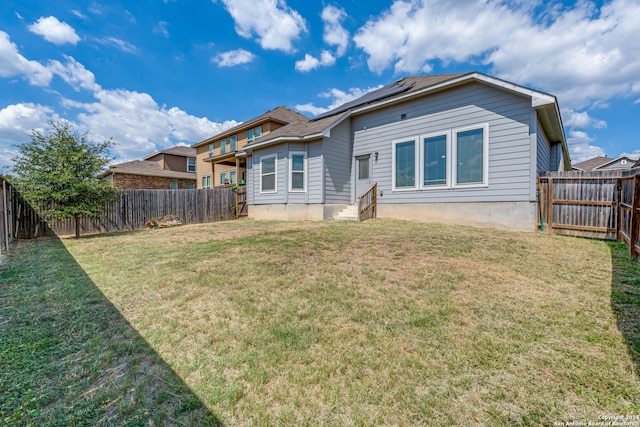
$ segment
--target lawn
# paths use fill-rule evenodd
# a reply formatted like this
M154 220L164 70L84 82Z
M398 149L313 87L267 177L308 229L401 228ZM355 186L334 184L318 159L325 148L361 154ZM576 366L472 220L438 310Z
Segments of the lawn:
M384 220L360 222L259 222L247 220L68 239L21 242L0 268L0 383L0 415L8 423L54 424L62 415L79 424L357 425L549 425L561 422L597 422L601 416L640 415L640 263L627 259L624 246L595 240Z

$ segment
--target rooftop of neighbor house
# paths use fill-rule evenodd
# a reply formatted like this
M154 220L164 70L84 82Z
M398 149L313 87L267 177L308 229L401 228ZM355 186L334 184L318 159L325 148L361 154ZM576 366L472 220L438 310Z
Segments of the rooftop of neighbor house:
M194 147L188 146L177 146L156 152L144 158L145 161L161 154L168 154L176 156L189 157L196 157L196 151Z
M626 156L621 156L616 158L612 158L604 156L598 156L579 163L573 164L572 167L574 169L586 171L598 169L607 169L609 165L613 165L618 163L619 161L626 160L626 165L621 165L614 168L619 169L630 168L638 166L638 161L634 158Z
M135 160L132 161L111 165L107 171L103 172L100 176L105 177L111 174L123 174L149 176L193 180L195 179L195 173L191 172L182 172L162 169L157 162L144 160Z
M297 121L309 121L309 118L301 114L286 106L279 106L247 121L233 127L195 144L191 147L196 148L225 137L230 136L243 130L250 129L255 126L271 121L280 123L284 125Z

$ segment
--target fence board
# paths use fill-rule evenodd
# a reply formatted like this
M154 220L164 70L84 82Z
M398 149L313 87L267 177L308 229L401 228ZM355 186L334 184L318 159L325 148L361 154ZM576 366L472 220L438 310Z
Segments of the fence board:
M81 234L142 229L148 221L168 215L177 215L185 225L235 219L235 193L232 188L212 188L214 189L164 190L122 190L118 192L116 200L105 205L101 216L97 219L81 218L80 226ZM12 189L11 198L13 215L12 219L15 238L32 238L50 235L66 235L75 234L75 223L73 219L55 222L49 226L40 217L37 211L23 201L17 192Z
M640 169L633 169L629 171L597 171L547 172L540 175L538 181L538 198L540 219L540 226L547 232L558 234L623 241L629 247L631 256L640 254L640 238L639 234L640 222Z

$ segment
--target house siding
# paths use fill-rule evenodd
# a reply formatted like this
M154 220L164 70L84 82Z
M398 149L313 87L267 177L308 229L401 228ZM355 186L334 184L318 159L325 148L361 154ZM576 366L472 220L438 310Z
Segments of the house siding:
M548 140L542 129L541 123L537 122L537 128L538 130L536 134L537 140L537 162L536 169L538 173L551 170L552 158L552 152L551 145Z
M351 198L352 176L352 157L351 130L350 121L347 120L330 130L330 138L325 138L324 145L324 153L325 169L324 173L325 197L325 203L331 204L350 203Z
M251 158L252 162L252 184L251 188L254 194L253 200L253 204L278 204L287 203L288 189L288 144L281 144L276 146L266 147L262 149L254 151ZM261 180L260 171L260 164L262 157L276 155L276 192L260 193L260 187Z
M353 156L378 152L378 160L372 163L372 180L378 183L378 190L383 192L383 196L378 198L378 203L461 202L525 201L531 200L529 185L531 177L530 126L532 108L530 99L482 84L474 83L356 116L352 120L354 145ZM488 123L488 187L392 191L392 140L416 137L421 135L453 130L473 125L480 125Z

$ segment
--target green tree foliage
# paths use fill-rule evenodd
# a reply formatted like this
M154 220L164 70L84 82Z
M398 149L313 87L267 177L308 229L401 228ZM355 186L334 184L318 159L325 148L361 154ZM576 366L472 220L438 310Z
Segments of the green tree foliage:
M94 218L99 217L105 203L114 198L116 193L110 182L102 180L98 176L107 166L111 159L107 156L109 148L114 144L111 140L96 143L88 139L88 133L78 134L69 122L50 122L51 127L46 133L36 130L32 131L31 140L18 146L19 153L14 160L12 179L24 198L35 207L42 209L41 214L45 221L75 219L76 237L80 235L80 218L84 215Z

